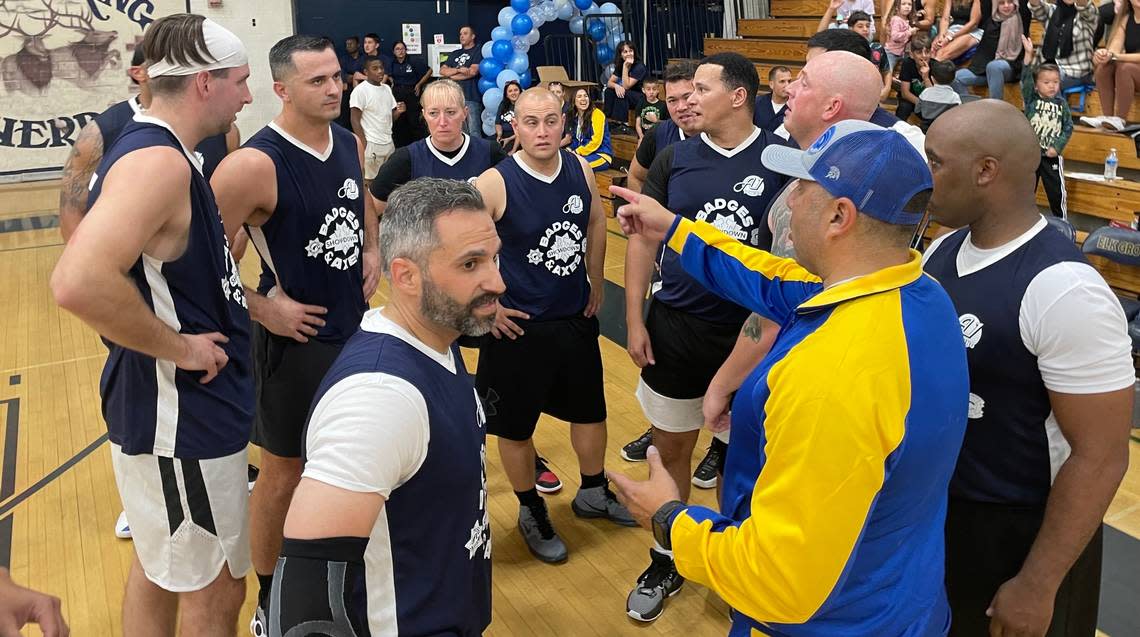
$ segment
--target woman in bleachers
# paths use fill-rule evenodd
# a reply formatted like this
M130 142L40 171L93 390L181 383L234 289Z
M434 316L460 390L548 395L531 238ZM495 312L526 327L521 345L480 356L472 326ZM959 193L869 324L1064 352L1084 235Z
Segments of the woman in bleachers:
M937 37L933 40L932 49L933 57L938 60L955 60L980 43L983 36L981 0L946 0L939 25Z
M1037 62L1055 62L1061 70L1061 90L1092 82L1094 36L1099 17L1097 4L1091 0L1057 0L1053 3L1040 0L1028 0L1032 18L1045 24L1045 34L1037 55Z
M517 149L517 139L514 127L515 111L515 105L521 93L521 85L516 81L511 80L505 83L503 91L503 98L500 104L495 122L496 140L507 154L511 154Z
M1015 82L1020 78L1022 63L1022 35L1028 35L1030 16L1028 6L1015 0L995 0L992 13L983 19L983 35L977 51L971 60L969 67L958 69L956 76L957 83L966 86L988 85L988 97L992 99L1004 99L1004 83Z
M606 118L628 125L628 116L631 108L637 108L644 97L641 90L642 81L648 76L648 69L638 58L635 48L630 41L622 41L616 48L614 70L607 80L603 103L603 111Z
M1093 126L1101 126L1116 130L1123 129L1127 123L1125 119L1131 107L1135 93L1140 82L1140 25L1137 10L1140 6L1140 0L1129 0L1124 2L1109 30L1107 46L1094 52L1093 56L1095 81L1104 115L1099 117L1082 117L1080 122Z
M573 100L573 129L570 150L585 158L595 172L607 169L612 162L612 150L608 123L603 112L596 108L589 90L583 86L575 90Z

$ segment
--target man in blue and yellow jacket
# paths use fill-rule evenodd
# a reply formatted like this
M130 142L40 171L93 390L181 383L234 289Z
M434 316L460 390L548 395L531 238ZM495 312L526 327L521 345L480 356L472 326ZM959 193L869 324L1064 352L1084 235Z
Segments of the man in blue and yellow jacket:
M738 611L730 635L865 636L944 636L951 620L944 589L944 526L948 486L964 433L969 402L966 355L955 309L938 283L922 272L919 254L907 248L933 184L926 162L898 133L863 122L843 121L829 129L807 151L771 146L761 156L766 168L801 179L789 200L799 263L744 246L707 224L684 219L631 192L614 192L632 202L619 212L624 230L666 240L688 272L711 290L781 325L775 345L736 393L720 513L676 501L676 487L652 452L647 483L612 475L620 497L662 545L672 548L679 573L712 589Z

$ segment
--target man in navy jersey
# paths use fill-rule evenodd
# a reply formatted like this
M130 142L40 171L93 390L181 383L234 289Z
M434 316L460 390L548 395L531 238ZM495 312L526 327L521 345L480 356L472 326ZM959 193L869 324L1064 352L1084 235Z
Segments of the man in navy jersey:
M118 489L132 527L135 554L123 603L123 634L129 637L175 635L175 619L180 615L181 635L231 635L245 592L244 577L249 567L249 540L247 532L247 446L253 411L253 382L249 357L249 313L218 211L199 159L190 151L205 138L227 132L241 108L252 100L246 83L249 73L245 48L233 33L199 15L177 14L154 21L144 39L152 101L147 113L136 115L105 154L94 174L89 212L65 248L50 282L56 302L92 327L111 344L99 387Z
M935 186L930 212L941 225L961 228L934 241L926 252L924 270L938 279L957 308L970 372L969 418L963 445L950 486L946 525L947 592L953 614L950 635L1093 635L1097 626L1103 517L1127 468L1135 375L1125 316L1113 292L1070 239L1049 229L1035 202L1034 174L1040 155L1034 132L1019 110L1001 101L984 100L959 107L939 118L928 131L927 151Z
M711 378L731 350L748 311L709 292L681 269L675 254L641 237L631 237L626 262L626 318L631 358L643 371L635 394L653 429L651 438L668 470L681 489L681 499L687 500L690 487L691 456L703 423L700 405ZM763 167L759 159L766 146L784 141L753 125L753 111L759 80L754 65L738 53L725 53L705 58L695 72L689 105L700 135L671 145L656 155L641 192L688 218L706 221L752 247L762 247L761 215L786 178ZM659 545L650 550L651 564L639 578L627 601L627 614L640 621L652 621L662 613L665 598L677 592L683 583L668 552ZM653 296L646 319L642 311L655 255L660 255L661 286Z
M479 75L479 65L482 59L481 51L477 44L474 28L468 24L459 29L459 39L462 48L448 54L448 58L441 64L439 73L442 77L456 81L463 89L467 109L466 132L473 137L481 136L480 118L483 108L478 87Z
M301 476L303 431L306 414L319 383L349 337L356 331L378 282L377 222L362 182L363 151L360 140L343 128L331 125L339 113L342 86L335 51L328 39L296 34L274 44L269 55L275 90L283 104L278 116L221 165L212 181L230 238L245 226L264 266L258 287L246 291L253 320L253 347L257 376L257 410L251 442L262 448L261 472L251 498L251 531L254 567L261 583L258 616L262 615L276 558L280 552L282 526L292 493Z
M467 182L423 177L394 191L380 236L384 275L390 290L388 306L370 311L322 383L308 418L305 471L289 508L281 557L277 563L269 609L270 635L480 635L491 622L491 545L486 476L485 416L455 341L460 334L479 336L491 329L504 285L496 259L501 244L478 191Z
M487 411L488 433L496 435L504 470L520 504L518 527L533 555L545 562L561 562L567 558L567 548L553 528L545 504L535 487L533 433L542 412L571 423L570 434L583 481L570 507L579 518L605 518L624 526L636 524L609 489L603 468L606 443L606 414L597 313L602 304L604 280L605 222L593 174L585 160L558 147L563 128L562 102L546 88L525 90L516 104L516 128L522 150L485 173L476 181L504 243L499 262L507 287L492 335L482 346L475 383Z
M149 107L151 98L142 46L135 46L128 75L133 83L139 87L139 94L110 107L85 126L78 135L62 171L60 193L60 228L66 242L87 211L87 202L91 177L106 151L135 116ZM209 180L214 170L225 156L240 145L240 132L235 124L228 132L206 138L194 150L201 155L204 176Z

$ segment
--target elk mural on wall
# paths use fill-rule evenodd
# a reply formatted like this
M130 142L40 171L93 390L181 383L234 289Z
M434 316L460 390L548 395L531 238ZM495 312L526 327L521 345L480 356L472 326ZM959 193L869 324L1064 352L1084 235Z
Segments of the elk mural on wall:
M86 2L74 0L0 0L0 51L9 51L18 46L15 52L4 56L0 62L0 71L6 91L43 96L54 81L66 81L83 88L89 88L99 83L99 76L107 70L121 68L121 53L110 46L118 37L117 31L98 30L94 25L94 17Z

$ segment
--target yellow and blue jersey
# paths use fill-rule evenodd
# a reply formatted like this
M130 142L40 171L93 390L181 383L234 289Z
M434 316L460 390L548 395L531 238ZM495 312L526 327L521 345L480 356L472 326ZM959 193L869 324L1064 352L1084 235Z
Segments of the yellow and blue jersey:
M604 114L600 109L594 108L591 112L589 122L575 122L570 146L570 150L585 158L592 168L597 169L608 165L612 162L613 156L609 127ZM578 118L575 113L573 117Z
M709 587L739 612L729 635L833 636L837 635L922 636L945 634L951 621L944 588L944 525L948 486L964 434L969 394L965 349L953 304L936 281L923 273L918 252L908 262L824 288L820 280L794 261L745 246L707 224L678 217L667 241L686 271L709 289L778 323L782 329L770 352L739 389L732 406L732 436L724 475L721 514L699 505L680 509L671 522L671 540L679 573Z

